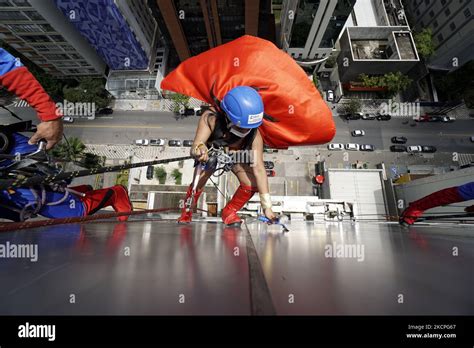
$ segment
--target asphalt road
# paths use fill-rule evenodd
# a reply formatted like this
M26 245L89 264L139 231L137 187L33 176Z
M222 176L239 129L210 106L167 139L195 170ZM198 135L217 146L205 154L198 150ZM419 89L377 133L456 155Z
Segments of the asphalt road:
M474 143L470 142L469 137L474 134L474 120L458 120L453 123L416 123L416 126L410 126L413 122L406 123L403 119L394 118L389 121L365 120L347 121L335 116L337 132L333 142L347 143L352 142L360 144L373 144L377 150L388 150L391 144L390 137L404 135L408 140L407 145L435 145L440 152L451 152L474 153ZM98 117L94 120L77 120L72 124L65 124L65 134L69 137L79 137L87 144L130 144L136 139L149 138L182 139L180 140L193 139L194 134L199 118L194 116L181 119L176 119L173 114L168 112L117 111L110 115ZM12 108L12 110L25 119L37 120L34 111L30 108ZM4 110L0 110L0 120L3 124L15 122L14 118L8 116ZM367 134L363 137L352 138L350 132L356 129L363 129Z

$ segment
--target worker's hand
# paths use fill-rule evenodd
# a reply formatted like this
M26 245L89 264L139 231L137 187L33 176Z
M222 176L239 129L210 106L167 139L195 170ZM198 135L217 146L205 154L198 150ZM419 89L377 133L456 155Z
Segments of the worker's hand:
M264 210L265 218L266 216L269 220L274 221L278 218L277 217L274 213L271 208L268 208Z
M63 119L59 118L54 120L42 122L37 126L37 130L35 134L31 137L28 143L31 145L37 144L41 139L46 139L47 143L46 149L49 150L61 140L63 133L63 125L62 120Z
M209 158L208 155L208 150L204 143L202 143L192 148L191 152L191 156L192 156L197 160L202 163L203 163L207 162Z

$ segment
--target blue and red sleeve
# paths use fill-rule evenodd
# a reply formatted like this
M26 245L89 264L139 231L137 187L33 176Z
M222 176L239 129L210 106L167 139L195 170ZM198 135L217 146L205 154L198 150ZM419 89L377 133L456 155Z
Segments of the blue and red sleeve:
M474 198L474 182L470 182L465 184L464 185L458 186L458 191L462 198L467 201L468 200L473 200Z
M2 85L9 91L17 95L20 99L24 100L32 107L36 110L38 117L41 121L48 121L56 119L62 116L53 101L33 75L29 71L20 61L5 50L0 47L0 85Z

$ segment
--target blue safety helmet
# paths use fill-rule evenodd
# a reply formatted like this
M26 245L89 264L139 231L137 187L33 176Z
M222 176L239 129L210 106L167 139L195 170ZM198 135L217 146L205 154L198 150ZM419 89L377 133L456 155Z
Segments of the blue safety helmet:
M246 86L238 86L229 91L224 97L220 105L222 109L227 115L232 124L239 127L249 129L257 128L262 124L264 116L264 107L262 99L258 92L253 88Z

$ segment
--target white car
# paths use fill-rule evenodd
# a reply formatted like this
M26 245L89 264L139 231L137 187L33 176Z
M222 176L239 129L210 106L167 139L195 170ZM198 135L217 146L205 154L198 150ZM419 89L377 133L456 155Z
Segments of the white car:
M355 130L351 132L351 135L354 137L360 137L365 135L365 131L363 130Z
M135 140L135 143L136 145L147 146L149 145L149 140L147 139L139 139Z
M457 119L454 117L449 116L446 116L442 117L441 121L447 123L453 122Z
M346 144L345 148L347 149L345 150L354 151L359 151L359 147L360 148L359 144L348 143L350 144Z
M471 136L470 139L470 141L474 143L474 136Z
M334 92L332 90L328 90L327 93L327 101L331 101L330 102L334 101Z
M74 122L74 118L70 116L63 116L62 118L63 122L69 123L73 123Z
M422 147L418 145L416 146L408 146L407 148L407 152L410 153L417 153L422 152Z
M328 145L328 150L335 151L342 150L344 149L344 145L339 143L332 143Z
M163 139L152 139L149 141L149 145L152 146L164 146L165 144L165 140Z

